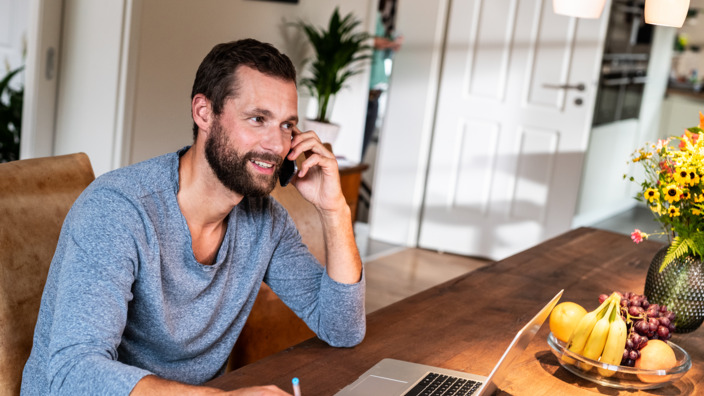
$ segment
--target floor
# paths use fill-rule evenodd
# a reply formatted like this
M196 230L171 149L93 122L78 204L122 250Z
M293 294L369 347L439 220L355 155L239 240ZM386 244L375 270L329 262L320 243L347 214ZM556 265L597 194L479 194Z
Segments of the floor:
M402 247L369 239L367 225L363 223L355 223L355 231L358 246L365 270L366 282L366 312L370 313L395 302L488 264L490 261L432 251L423 249Z
M475 270L491 263L491 261L415 248L401 247L369 239L367 223L355 223L355 232L359 249L365 269L367 284L366 309L369 313L407 297L468 272ZM636 207L605 220L592 224L593 227L629 235L635 228L647 233L653 233L661 231L649 210L643 207ZM663 236L654 235L650 239L665 240Z
M662 231L649 209L641 206L637 206L633 208L600 222L594 223L592 227L598 228L629 235L636 229L652 235L649 239L667 242L667 238L663 235L656 235Z

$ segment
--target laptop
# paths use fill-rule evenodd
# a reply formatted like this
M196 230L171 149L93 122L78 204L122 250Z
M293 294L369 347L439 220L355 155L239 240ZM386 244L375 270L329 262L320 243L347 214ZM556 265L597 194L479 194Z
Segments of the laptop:
M497 384L501 383L508 372L510 364L523 352L539 330L562 295L564 290L560 290L516 335L488 377L447 369L392 359L384 359L364 373L354 382L341 390L335 395L342 396L373 396L432 395L464 395L481 396L490 395L497 390Z

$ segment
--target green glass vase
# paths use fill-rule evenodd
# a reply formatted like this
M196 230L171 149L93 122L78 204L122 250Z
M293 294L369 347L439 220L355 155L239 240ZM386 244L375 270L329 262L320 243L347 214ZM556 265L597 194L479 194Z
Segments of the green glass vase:
M666 305L668 309L676 314L675 325L675 333L686 333L696 330L704 320L704 262L692 256L682 257L673 261L660 273L659 269L669 246L664 246L654 257L651 263L647 274L644 293L650 303L656 303L662 305Z

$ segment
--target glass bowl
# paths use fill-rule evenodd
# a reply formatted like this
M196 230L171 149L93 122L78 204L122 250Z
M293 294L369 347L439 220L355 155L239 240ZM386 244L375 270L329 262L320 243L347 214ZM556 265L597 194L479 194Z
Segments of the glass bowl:
M691 367L690 357L686 351L672 342L667 341L668 345L674 350L677 361L675 366L667 370L646 370L625 366L615 366L602 363L584 357L567 350L566 344L556 338L550 333L547 340L549 346L561 365L567 370L580 377L604 386L622 389L655 389L670 384L684 375ZM601 373L612 373L606 376Z

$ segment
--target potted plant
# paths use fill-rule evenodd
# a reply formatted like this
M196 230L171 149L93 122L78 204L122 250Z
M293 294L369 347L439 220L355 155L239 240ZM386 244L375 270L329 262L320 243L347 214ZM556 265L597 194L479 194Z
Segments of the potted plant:
M670 243L661 249L655 256L650 266L646 280L644 293L650 302L665 305L676 314L676 332L687 332L697 329L704 320L704 128L704 115L700 114L700 125L688 128L682 136L673 136L653 144L647 144L633 154L632 162L642 164L645 176L640 185L641 189L636 198L647 205L662 228L662 232L649 234L636 229L630 236L637 244L652 235L666 235Z
M344 86L348 78L361 72L359 62L370 57L370 46L366 43L370 36L367 32L355 32L361 22L351 13L341 17L337 6L329 21L327 28L319 28L310 23L300 21L294 24L303 31L314 50L315 54L310 65L310 76L302 79L301 84L307 88L312 96L316 99L318 106L316 117L312 120L307 120L306 128L315 130L323 142L332 143L339 130L339 126L331 123L329 118L332 110L334 97Z
M23 66L9 72L0 82L0 162L6 162L19 159L19 147L21 131L23 96L24 88L15 89L10 86L11 81L23 68Z

